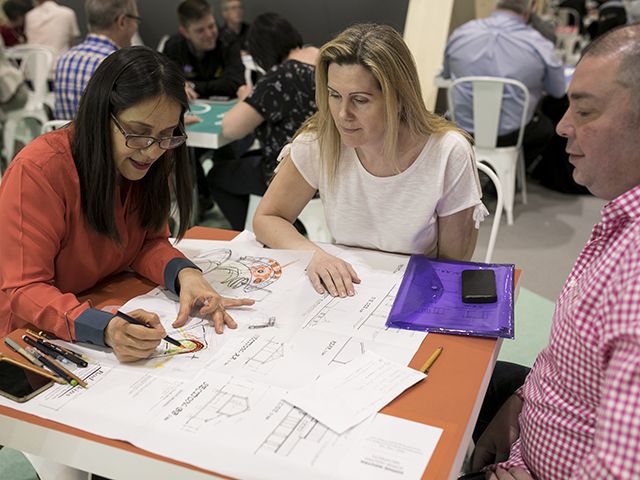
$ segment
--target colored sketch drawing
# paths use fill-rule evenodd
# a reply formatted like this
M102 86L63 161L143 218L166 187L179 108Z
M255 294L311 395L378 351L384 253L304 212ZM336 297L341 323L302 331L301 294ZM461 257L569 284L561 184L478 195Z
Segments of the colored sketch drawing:
M276 260L272 258L259 256L241 256L232 259L232 249L224 248L201 253L192 259L197 266L201 268L206 278L222 296L242 296L251 298L257 301L262 300L273 292L268 288L281 278L284 267Z
M178 347L166 342L161 342L154 353L151 358L179 355L187 355L194 354L199 351L208 348L207 329L210 329L208 321L203 319L194 317L183 327L171 331L167 330L170 336L180 342L183 347Z

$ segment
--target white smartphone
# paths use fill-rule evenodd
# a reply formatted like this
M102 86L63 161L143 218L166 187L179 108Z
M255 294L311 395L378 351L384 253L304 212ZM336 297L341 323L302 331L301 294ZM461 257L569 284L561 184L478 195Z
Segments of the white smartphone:
M6 357L0 357L0 395L4 396L17 402L25 402L48 388L53 384L53 380L23 367L18 363Z

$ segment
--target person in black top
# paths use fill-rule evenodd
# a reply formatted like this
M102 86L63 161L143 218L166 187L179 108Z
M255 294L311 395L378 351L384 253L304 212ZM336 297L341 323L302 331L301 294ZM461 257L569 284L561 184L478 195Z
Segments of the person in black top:
M266 13L257 17L251 25L247 38L247 47L254 60L266 73L258 79L253 90L247 86L239 87L238 96L241 101L225 114L222 123L222 135L230 139L239 139L254 131L262 147L262 154L215 162L210 179L214 198L234 229L243 230L248 207L249 194L263 195L274 172L280 151L290 140L298 129L317 109L315 102L315 64L319 50L314 47L304 47L301 35L287 20L274 13Z
M219 39L217 26L211 6L206 0L184 0L178 5L179 32L168 39L163 52L179 66L187 82L187 92L191 100L200 97L207 98L212 96L235 97L238 87L244 83L244 67L241 60L239 43L235 41L225 41ZM210 189L207 184L203 168L199 159L208 154L206 149L190 149L197 181L198 193L198 216L202 215L213 206ZM233 153L233 146L226 146L222 148Z
M223 42L230 43L237 40L242 50L246 50L246 39L249 28L249 24L244 21L244 8L242 0L221 0L220 6L223 19L225 23L220 29L220 37Z
M179 65L186 79L199 97L222 96L235 97L237 88L244 83L244 68L241 61L240 52L240 46L238 42L226 43L218 40L218 30L211 6L206 0L184 0L178 7L177 12L180 24L178 33L169 38L163 51L166 55Z

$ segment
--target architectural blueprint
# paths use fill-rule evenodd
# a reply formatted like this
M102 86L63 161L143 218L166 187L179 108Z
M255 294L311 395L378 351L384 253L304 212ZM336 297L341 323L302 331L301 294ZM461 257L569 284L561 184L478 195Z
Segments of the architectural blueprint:
M253 242L216 242L191 240L176 245L200 267L215 289L224 296L255 298L254 306L229 311L239 328L216 335L206 318L192 317L184 327L176 329L171 326L179 311L176 297L168 291L159 288L117 307L126 312L139 308L157 313L167 333L188 347L179 351L163 341L151 358L134 364L120 364L109 349L78 345L92 360L88 368L76 371L89 381L88 390L58 385L21 406L21 410L108 437L126 440L144 449L220 473L241 478L374 478L380 467L372 464L370 458L383 459L385 467L401 473L393 478L411 478L414 472L423 470L440 434L440 430L379 414L358 419L358 425L339 433L287 400L287 392L311 386L320 379L373 356L386 365L399 364L391 377L420 378L406 366L426 335L420 332L388 329L384 324L409 257L333 247L332 253L343 257L353 264L362 280L353 297L337 298L315 293L304 271L312 253L264 249ZM412 432L404 449L398 439L401 432ZM373 412L391 399L385 397L369 409Z

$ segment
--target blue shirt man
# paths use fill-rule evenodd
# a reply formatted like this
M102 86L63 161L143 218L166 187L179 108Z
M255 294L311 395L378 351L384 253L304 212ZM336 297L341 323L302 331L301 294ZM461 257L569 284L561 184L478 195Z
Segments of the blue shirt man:
M545 91L555 97L562 97L565 92L565 84L563 66L554 52L554 45L526 23L529 14L530 0L500 0L498 4L498 8L487 18L470 21L454 31L446 45L443 74L445 78L455 79L460 77L476 75L511 78L520 81L526 85L530 93L527 123L531 122L538 103ZM522 105L521 96L515 95L507 88L503 100L499 135L505 135L518 130ZM460 127L468 131L473 132L472 94L469 88L457 90L455 96L456 120Z
M82 94L94 71L103 60L117 49L131 45L131 40L138 28L139 17L136 0L87 0L85 6L90 32L83 42L67 51L58 61L56 65L54 88L55 105L54 110L55 119L70 120L74 118Z

